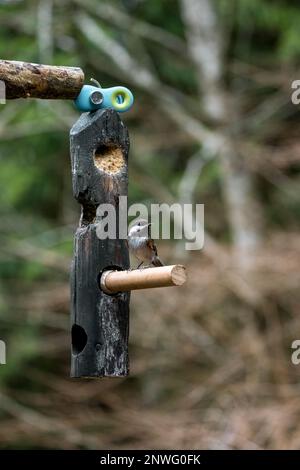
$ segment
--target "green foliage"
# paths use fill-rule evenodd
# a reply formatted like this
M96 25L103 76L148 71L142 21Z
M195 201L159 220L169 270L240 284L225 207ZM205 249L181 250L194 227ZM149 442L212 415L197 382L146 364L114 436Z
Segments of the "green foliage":
M0 385L8 384L18 382L18 387L26 386L26 382L23 379L23 382L18 381L18 376L23 375L22 371L26 363L27 363L37 355L39 351L40 343L38 339L38 330L33 324L25 325L23 324L14 328L13 332L10 336L9 340L7 343L7 355L9 358L5 367L0 367ZM4 316L3 320L5 321L6 317ZM8 317L9 312L7 312Z
M299 41L297 41L297 37L299 29L300 13L298 6L287 1L253 0L240 0L236 2L237 10L237 27L241 36L247 32L251 35L252 48L252 54L261 55L262 51L274 60L276 56L279 59L286 61L300 58L300 50ZM229 4L231 2L223 2L223 7L225 10L225 3Z

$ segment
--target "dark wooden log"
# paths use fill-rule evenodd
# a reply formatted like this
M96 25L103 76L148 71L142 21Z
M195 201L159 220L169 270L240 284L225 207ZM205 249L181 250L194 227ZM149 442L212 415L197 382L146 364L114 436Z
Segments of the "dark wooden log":
M54 66L14 61L0 60L0 80L5 83L6 93L6 99L27 98L60 99L75 99L78 95L84 83L84 73L80 68L76 67Z
M98 205L102 203L110 203L118 209L119 196L127 196L129 139L128 133L119 116L114 110L108 109L82 114L71 130L70 137L73 190L74 196L82 206L80 225L75 235L74 257L71 272L71 297L72 343L71 377L96 377L109 376L118 377L128 375L129 294L125 292L111 296L106 294L100 289L99 282L103 269L129 269L129 258L126 239L109 239L101 240L96 236L97 224L101 222L101 218L96 212ZM118 224L119 214L116 210Z

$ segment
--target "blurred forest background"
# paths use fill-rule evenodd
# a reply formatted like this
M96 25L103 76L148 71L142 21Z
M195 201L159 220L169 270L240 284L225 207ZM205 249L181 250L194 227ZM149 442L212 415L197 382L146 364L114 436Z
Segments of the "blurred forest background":
M0 116L1 260L0 338L7 342L7 365L0 367L0 448L108 448L223 449L300 448L300 368L291 363L291 342L300 337L299 258L300 174L299 107L291 103L291 82L300 78L299 2L288 0L110 0L0 0L0 58L83 67L87 78L96 77L103 86L126 85L135 93L135 104L131 111L122 116L131 135L129 202L192 202L205 204L205 246L202 251L186 252L179 241L159 242L161 257L167 262L183 262L188 266L189 282L180 289L151 290L132 294L130 347L131 375L127 379L69 380L69 270L72 254L73 234L79 221L79 206L72 198L68 132L79 116L72 103L60 101L11 101L0 107Z

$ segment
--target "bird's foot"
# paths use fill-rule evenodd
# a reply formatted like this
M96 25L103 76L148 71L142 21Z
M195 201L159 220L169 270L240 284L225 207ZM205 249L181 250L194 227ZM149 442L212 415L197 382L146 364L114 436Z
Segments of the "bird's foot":
M148 265L146 265L139 269L147 269L152 267L152 265L150 264Z

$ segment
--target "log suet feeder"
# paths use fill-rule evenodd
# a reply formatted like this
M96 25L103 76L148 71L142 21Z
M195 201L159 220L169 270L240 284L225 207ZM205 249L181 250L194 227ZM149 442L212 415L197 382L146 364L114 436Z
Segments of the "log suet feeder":
M73 194L82 207L82 213L80 223L75 235L74 254L71 277L72 354L71 365L71 377L126 376L128 371L129 291L115 296L106 295L100 288L101 273L105 270L115 268L123 270L129 269L129 258L126 240L110 239L100 240L97 236L97 206L101 203L110 203L116 207L120 196L127 196L129 135L116 111L108 109L82 115L70 131L70 142L72 169Z
M129 303L131 290L182 285L186 279L185 267L177 265L130 270L129 256L127 240L117 234L115 239L108 238L100 239L97 235L97 228L102 216L97 213L98 205L107 203L118 209L119 197L128 195L128 167L129 137L128 132L117 111L122 112L130 108L133 102L131 91L124 87L116 87L104 89L99 86L84 85L84 72L78 67L60 67L11 61L0 60L0 80L5 83L7 99L24 98L73 99L79 110L88 111L81 115L70 131L70 146L73 195L81 206L81 217L74 238L74 255L71 268L71 337L72 341L71 362L71 378L126 377L129 372L128 341L129 331ZM119 211L116 209L116 227L119 227Z

